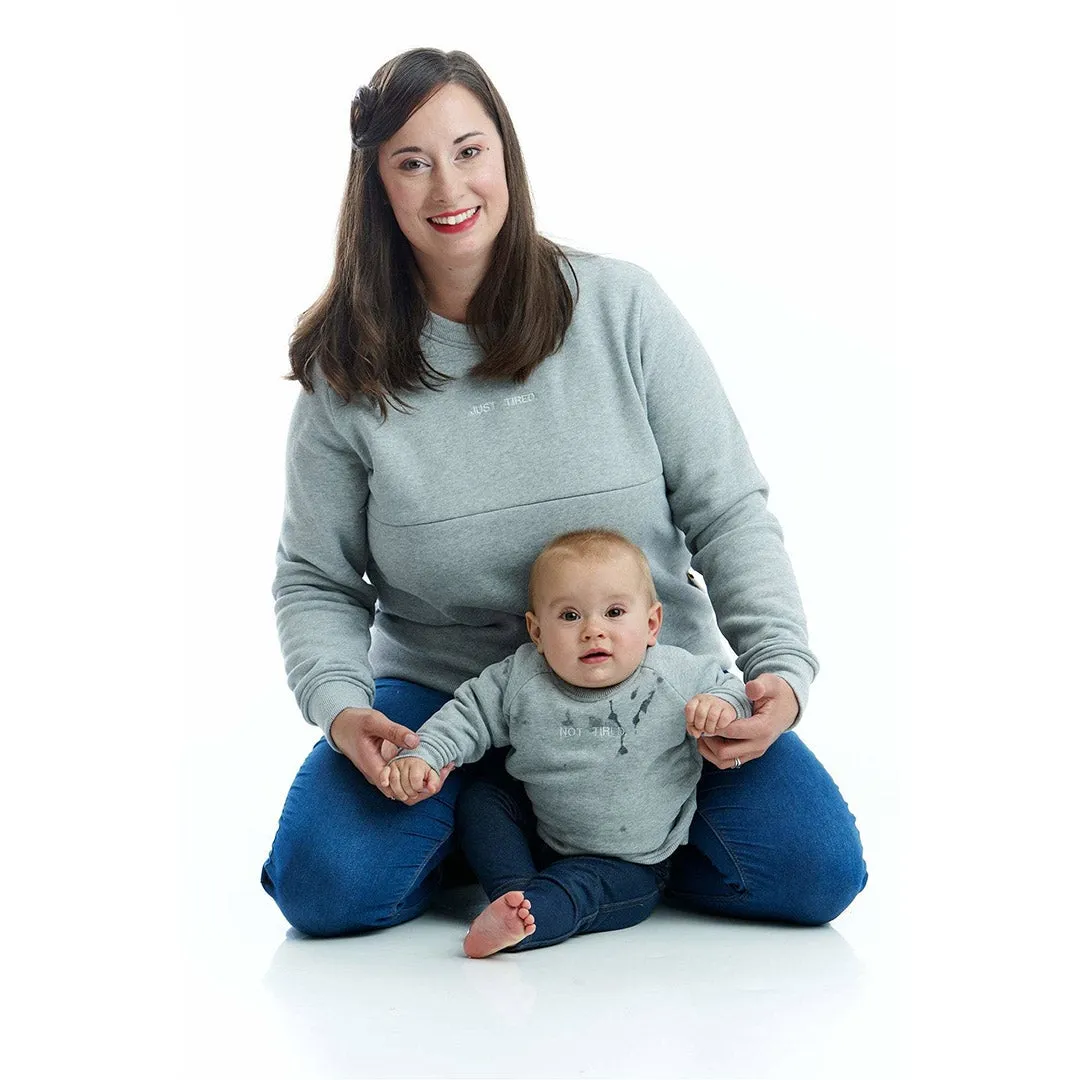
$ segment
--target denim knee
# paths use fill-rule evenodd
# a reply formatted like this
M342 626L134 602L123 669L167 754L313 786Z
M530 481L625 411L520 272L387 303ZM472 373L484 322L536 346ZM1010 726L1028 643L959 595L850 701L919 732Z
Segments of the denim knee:
M279 831L260 878L264 889L274 899L290 926L312 937L340 936L402 923L423 913L437 884L438 867L451 848L449 829L443 842L434 841L426 850L404 860L405 852L384 844L382 851L363 837L344 838L317 827L300 833Z
M339 936L368 929L377 924L371 921L371 911L356 903L363 895L362 883L349 880L348 868L342 865L327 845L320 844L318 835L290 839L278 836L262 870L261 882L264 889L274 900L289 924L302 933L316 937Z
M790 853L785 868L796 887L788 897L786 917L798 924L814 926L827 924L840 915L865 887L868 877L858 832L853 828L847 837L834 837L828 846L804 847Z
M438 795L410 809L384 799L346 758L320 739L306 758L289 790L271 850L262 870L262 884L292 926L311 936L335 936L403 922L419 914L426 907L437 881L436 869L452 848L453 804L461 778L452 772ZM447 694L398 679L377 679L374 707L413 731L449 698Z

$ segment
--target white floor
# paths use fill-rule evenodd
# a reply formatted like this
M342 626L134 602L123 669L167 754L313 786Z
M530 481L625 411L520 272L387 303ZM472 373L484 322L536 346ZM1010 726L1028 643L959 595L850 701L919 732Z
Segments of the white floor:
M191 891L185 1070L187 1076L378 1077L885 1077L910 1075L906 1054L908 980L905 940L888 905L898 895L889 857L853 907L828 928L795 928L711 919L661 907L647 922L630 930L582 937L549 949L476 961L466 959L459 948L470 915L484 900L475 886L444 892L438 909L402 926L336 941L308 939L291 930L257 882L268 809L250 804L225 822L207 810L192 819L191 865L208 887Z
M869 739L860 735L857 688L873 664L857 662L845 682L822 678L814 705L829 722L807 727L804 737L833 775L858 818L871 881L849 910L825 928L793 928L707 918L662 908L638 928L582 937L548 949L472 962L460 950L475 893L459 890L434 911L402 926L341 940L308 940L293 932L258 882L284 797L317 732L303 723L279 674L272 626L238 620L202 632L207 655L230 656L230 663L194 681L186 722L182 911L187 967L183 1076L366 1077L908 1077L913 955L905 853L910 844L894 725L880 720Z
M909 1076L900 1052L904 1032L901 975L876 948L860 948L845 936L843 918L835 926L807 929L719 922L662 908L643 926L618 933L588 936L536 953L468 961L459 949L471 894L454 896L458 909L430 913L408 925L348 939L311 941L256 915L242 942L203 939L191 988L188 1074L329 1077L494 1077Z

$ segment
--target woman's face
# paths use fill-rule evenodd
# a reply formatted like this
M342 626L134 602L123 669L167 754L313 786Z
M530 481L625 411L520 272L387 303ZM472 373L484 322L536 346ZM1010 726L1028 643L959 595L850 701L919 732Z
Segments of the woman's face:
M487 269L496 237L506 218L509 202L501 139L478 99L468 90L456 84L443 85L379 150L379 173L398 224L411 245L424 278L446 271L472 267L481 272Z

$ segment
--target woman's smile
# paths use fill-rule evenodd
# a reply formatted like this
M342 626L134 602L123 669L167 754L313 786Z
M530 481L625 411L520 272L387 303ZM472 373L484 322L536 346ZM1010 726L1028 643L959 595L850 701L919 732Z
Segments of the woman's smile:
M439 233L452 233L464 231L474 224L480 213L480 207L474 207L468 210L456 211L449 214L427 218L428 220Z

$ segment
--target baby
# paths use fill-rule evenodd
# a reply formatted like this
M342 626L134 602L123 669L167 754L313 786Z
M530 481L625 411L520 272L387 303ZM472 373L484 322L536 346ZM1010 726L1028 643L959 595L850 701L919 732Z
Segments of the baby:
M477 760L491 747L509 746L505 782L477 781L465 787L457 804L458 831L463 849L491 903L472 923L463 947L470 958L554 944L575 934L625 928L644 920L658 903L673 852L687 841L702 764L695 740L752 713L740 679L723 668L720 659L656 644L663 613L643 551L617 533L593 530L562 535L545 546L532 567L526 624L532 642L470 680L419 729L420 746L400 752L384 769L380 784L398 800L425 798L440 790L440 769Z

